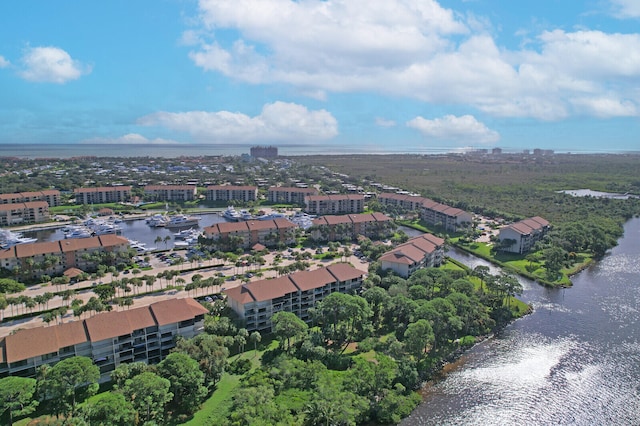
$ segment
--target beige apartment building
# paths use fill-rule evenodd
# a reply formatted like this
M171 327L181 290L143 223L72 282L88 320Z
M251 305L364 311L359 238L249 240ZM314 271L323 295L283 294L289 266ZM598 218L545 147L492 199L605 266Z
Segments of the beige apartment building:
M74 192L76 200L76 204L93 204L114 203L125 202L131 200L131 186L114 186L112 187L78 188L74 189Z
M0 204L0 226L11 226L24 224L45 222L50 220L49 205L46 201L30 201L23 203Z
M245 186L223 185L212 185L207 187L206 199L210 201L234 201L249 202L257 200L258 192L258 188L255 186Z
M192 201L196 199L197 191L197 187L194 185L148 185L144 187L144 197L145 201L173 201L177 202Z
M442 227L448 231L455 232L461 227L467 226L472 223L473 218L472 214L460 209L436 202L430 199L422 197L409 195L388 193L383 193L378 195L378 201L384 205L398 206L404 209L414 211L419 211L421 218L429 225Z
M311 188L284 187L273 186L268 189L268 202L275 204L281 203L284 204L290 204L305 205L305 197L314 195L318 195L318 190Z
M385 238L393 233L392 222L391 218L381 213L366 213L343 215L327 215L316 218L312 220L312 226L308 231L314 240L323 241L336 241L348 239L354 239L360 235L371 238L374 237Z
M0 251L0 267L10 270L17 268L24 270L31 271L32 278L36 279L45 274L52 276L60 275L66 270L73 267L83 270L88 270L97 267L89 258L92 253L110 251L115 253L128 252L131 243L125 238L117 235L109 234L87 238L74 238L48 242L40 242L16 245ZM43 265L37 269L35 265Z
M548 221L540 217L536 216L514 223L503 228L499 232L498 238L501 243L502 250L514 253L524 254L530 251L536 242L542 239L550 229L550 225ZM510 245L504 245L505 240L514 243Z
M204 327L204 315L209 312L195 300L188 298L182 298L157 302L147 306L128 310L100 313L88 319L44 327L19 330L15 333L0 339L0 377L10 376L35 377L39 366L47 364L51 365L73 356L85 356L91 358L100 369L101 381L108 381L110 372L123 363L142 362L153 364L161 361L175 345L176 337L190 338L200 333Z
M270 247L280 244L288 245L295 242L295 233L297 226L288 220L283 218L277 218L272 220L254 220L238 222L225 222L214 224L212 226L204 228L204 236L220 249L250 248L256 244L261 244L265 246Z
M342 214L361 213L364 211L365 201L364 195L358 194L338 194L334 195L311 195L305 197L305 212L314 215L329 215Z
M314 270L298 272L273 279L255 281L223 291L227 296L227 303L238 315L243 320L248 331L257 330L263 332L271 331L271 319L274 314L281 311L292 312L307 323L311 320L309 310L331 293L337 292L348 293L357 291L362 285L364 273L348 264L344 263L337 263L332 265Z
M28 192L14 193L0 194L0 204L14 204L31 202L36 201L45 201L51 207L58 206L61 204L60 197L60 192L57 190L43 190L45 191Z
M384 270L392 270L398 275L404 278L410 277L416 270L427 267L436 267L441 265L444 259L444 239L435 236L427 233L417 237L413 238L391 250L380 257L381 267Z

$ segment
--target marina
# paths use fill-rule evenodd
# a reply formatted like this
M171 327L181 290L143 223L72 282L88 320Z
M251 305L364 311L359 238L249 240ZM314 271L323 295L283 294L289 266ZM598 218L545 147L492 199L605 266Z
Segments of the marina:
M188 223L187 225L175 227L161 226L151 226L149 219L158 220L158 215L155 214L147 218L140 218L123 220L117 224L119 230L118 234L132 241L132 245L140 252L150 251L154 249L170 249L176 247L183 247L197 239L197 234L201 234L203 228L226 221L219 213L206 213L188 216L196 218L195 222ZM87 233L86 237L91 236L90 230L83 223L75 225L65 225L44 229L25 230L21 232L22 238L29 238L31 243L35 239L40 242L62 240L66 238L81 238Z

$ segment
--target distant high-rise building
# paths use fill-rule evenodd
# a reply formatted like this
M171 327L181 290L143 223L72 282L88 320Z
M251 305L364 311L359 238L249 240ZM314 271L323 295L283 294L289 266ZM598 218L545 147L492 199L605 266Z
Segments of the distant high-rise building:
M492 154L494 155L498 155L502 154L502 149L497 147L492 149Z
M255 158L276 158L278 155L278 148L273 146L255 146L250 148L250 155Z

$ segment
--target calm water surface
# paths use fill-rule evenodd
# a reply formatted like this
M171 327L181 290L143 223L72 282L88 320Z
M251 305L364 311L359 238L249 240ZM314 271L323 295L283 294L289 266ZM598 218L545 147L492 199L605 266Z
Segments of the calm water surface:
M157 228L152 228L142 219L138 220L124 221L118 224L122 230L122 236L134 240L145 243L148 248L158 247L159 249L172 248L175 241L173 234L179 231L179 229ZM51 241L64 239L65 235L61 228L51 229L23 232L24 236L38 238L39 241ZM202 229L216 223L226 222L225 219L217 213L197 214L200 219L198 228ZM163 240L168 235L170 238L165 246L164 241L159 243L155 242L156 238L160 236Z
M616 247L602 261L576 276L570 289L548 289L522 279L525 290L523 299L534 306L534 313L510 325L498 336L475 347L449 369L442 378L424 388L424 401L413 414L402 422L403 426L426 425L639 425L640 418L640 219L633 219L626 224L624 236ZM487 263L460 252L450 251L449 255L473 267Z

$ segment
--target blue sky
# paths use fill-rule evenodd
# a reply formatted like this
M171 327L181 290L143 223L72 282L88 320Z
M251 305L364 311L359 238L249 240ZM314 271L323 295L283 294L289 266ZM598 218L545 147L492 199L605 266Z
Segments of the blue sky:
M91 1L69 0L0 1L0 143L67 143L304 144L357 147L374 152L389 150L418 151L500 147L509 150L540 148L574 152L640 151L640 0L440 0L127 0Z

